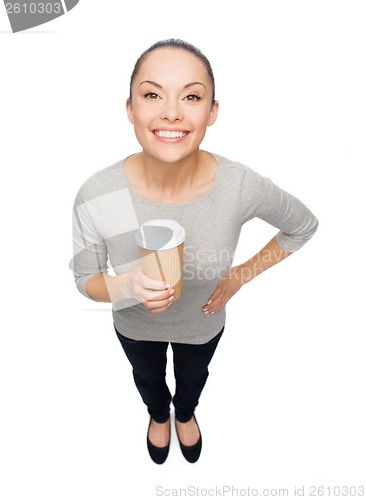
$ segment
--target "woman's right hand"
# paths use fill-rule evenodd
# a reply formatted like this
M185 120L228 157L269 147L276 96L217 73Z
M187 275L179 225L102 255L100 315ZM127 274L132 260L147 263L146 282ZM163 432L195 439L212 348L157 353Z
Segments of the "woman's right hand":
M170 285L163 281L153 279L148 277L144 274L142 266L139 266L128 273L127 285L129 297L136 299L146 307L152 313L160 313L166 311L167 309L174 299L174 290Z

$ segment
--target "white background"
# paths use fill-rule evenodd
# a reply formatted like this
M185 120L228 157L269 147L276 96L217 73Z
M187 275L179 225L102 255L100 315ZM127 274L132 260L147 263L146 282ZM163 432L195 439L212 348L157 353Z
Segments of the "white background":
M103 0L82 0L65 16L23 33L13 34L3 8L0 17L1 91L0 95L1 227L1 330L0 497L6 500L71 500L157 498L157 485L166 488L165 497L175 489L197 487L202 497L211 488L289 488L289 497L294 498L294 488L304 486L307 499L311 485L330 487L324 498L335 498L334 485L366 485L364 263L364 186L360 176L365 168L366 107L365 90L366 5L360 1L222 1L170 2ZM210 128L202 147L249 165L301 199L320 218L319 232L303 249L241 290L227 305L227 328L211 365L210 376L196 412L203 435L203 451L198 464L190 465L181 455L174 431L169 458L163 466L154 465L146 450L147 413L134 386L130 368L113 330L110 305L93 303L77 292L68 263L72 256L71 211L76 191L89 175L140 149L124 112L130 76L135 59L153 42L170 37L182 38L198 46L209 57L215 72L220 109L218 121ZM244 227L234 264L242 262L264 245L277 230L256 219ZM167 374L172 384L171 358Z

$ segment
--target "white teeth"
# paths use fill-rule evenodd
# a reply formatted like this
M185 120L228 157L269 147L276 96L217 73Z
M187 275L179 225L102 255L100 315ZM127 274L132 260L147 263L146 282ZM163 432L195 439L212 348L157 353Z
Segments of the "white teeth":
M158 130L153 132L159 137L166 138L181 138L187 134L187 132L177 131L166 131Z

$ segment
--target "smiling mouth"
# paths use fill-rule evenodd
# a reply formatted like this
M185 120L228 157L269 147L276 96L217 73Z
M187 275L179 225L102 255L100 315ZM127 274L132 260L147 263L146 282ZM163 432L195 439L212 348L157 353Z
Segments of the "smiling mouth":
M154 130L153 132L157 137L167 139L178 139L183 137L187 135L189 133L186 131L176 131L158 130Z

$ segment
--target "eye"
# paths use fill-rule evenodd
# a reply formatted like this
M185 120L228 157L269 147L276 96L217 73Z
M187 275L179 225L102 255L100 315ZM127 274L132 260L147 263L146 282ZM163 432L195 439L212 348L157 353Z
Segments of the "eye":
M186 100L192 102L201 100L201 97L199 95L195 94L190 94L185 97Z
M159 99L159 95L157 93L153 92L149 92L145 94L144 93L144 97L150 100L155 100Z

